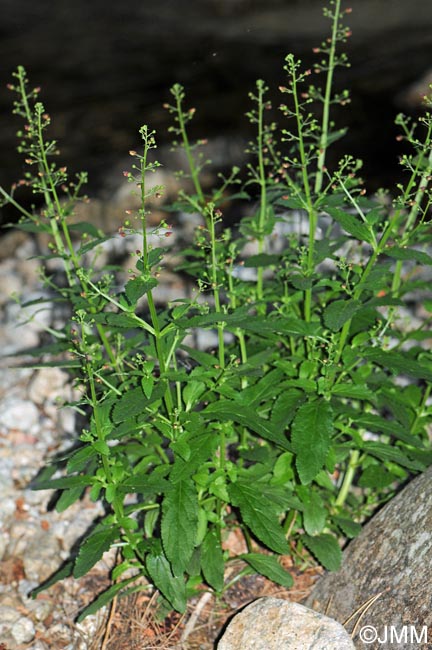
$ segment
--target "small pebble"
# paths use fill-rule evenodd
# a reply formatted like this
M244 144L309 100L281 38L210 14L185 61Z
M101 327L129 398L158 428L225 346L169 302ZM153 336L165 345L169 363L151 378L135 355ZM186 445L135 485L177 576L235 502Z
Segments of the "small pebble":
M13 638L18 644L27 643L31 642L35 636L35 628L33 622L28 618L23 617L14 623L10 631Z
M14 398L7 398L2 401L0 412L0 425L8 429L17 429L27 433L32 427L38 423L39 417L39 410L33 403L22 399Z

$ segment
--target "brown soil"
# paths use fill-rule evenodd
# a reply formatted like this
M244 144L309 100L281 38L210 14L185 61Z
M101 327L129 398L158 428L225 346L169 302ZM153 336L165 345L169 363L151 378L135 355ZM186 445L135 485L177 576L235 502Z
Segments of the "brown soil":
M140 591L123 598L116 598L100 617L96 633L92 637L88 650L214 650L226 624L233 615L247 604L260 597L271 596L289 600L293 602L302 602L308 595L323 570L317 566L300 569L293 565L291 558L283 558L283 564L293 577L294 585L289 589L283 588L256 574L242 577L229 588L222 598L217 599L203 588L202 595L192 598L184 616L174 612L164 616L157 592ZM61 583L50 590L50 595L65 601L64 608L68 620L90 601L108 586L106 576L95 569L81 580ZM61 638L51 638L49 631L51 621L46 621L47 633L45 637L39 636L51 650L59 650L63 647ZM239 562L231 575L230 579L245 566Z

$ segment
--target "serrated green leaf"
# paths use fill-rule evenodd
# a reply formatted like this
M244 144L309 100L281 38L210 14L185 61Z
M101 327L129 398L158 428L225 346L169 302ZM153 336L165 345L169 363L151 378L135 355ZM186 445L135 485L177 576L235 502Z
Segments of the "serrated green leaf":
M283 485L294 478L293 454L289 452L285 452L279 455L273 467L273 477L271 481L272 485Z
M196 404L199 398L205 390L205 383L198 381L189 381L184 388L182 394L185 405L185 410L190 411Z
M313 536L321 533L326 525L327 511L319 494L313 491L308 491L308 495L300 495L304 506L303 511L303 522L306 533Z
M150 399L152 394L153 388L155 382L155 378L151 375L144 377L141 380L141 385L143 389L145 395L147 399Z
M251 409L256 409L263 401L274 397L276 388L278 387L282 380L284 374L281 370L273 369L262 377L258 379L255 383L238 392L235 392L235 401L242 405Z
M200 350L196 350L186 345L181 345L180 349L188 353L188 357L189 356L200 365L207 368L213 368L216 363L216 360L214 356L206 352Z
M69 473L79 472L83 470L87 465L90 460L96 458L97 455L95 450L92 445L86 445L72 453L67 463L67 469Z
M201 547L201 568L206 582L218 592L222 591L224 584L224 561L222 549L218 537L215 532L216 531L211 530L207 532Z
M98 237L84 244L78 249L77 254L79 256L81 256L88 252L97 246L101 244L110 239L111 239L111 235L106 235L108 236L104 236Z
M83 487L78 487L74 488L71 488L63 491L60 496L56 503L55 510L60 513L63 512L67 509L81 497L85 488Z
M136 492L143 495L145 497L151 497L168 492L171 488L170 483L165 479L158 476L140 474L136 476L135 475L128 478L123 482L121 487L130 492ZM167 466L167 472L169 469Z
M324 465L327 454L330 447L331 435L333 428L333 412L328 402L318 399L300 406L293 421L292 430L292 446L297 456L296 465L302 484L309 484Z
M152 404L162 397L165 391L163 384L161 383L153 390L150 398L145 397L142 387L137 387L125 392L124 393L115 404L113 410L113 420L116 424L122 422L129 420L134 417L141 415L145 412L145 408Z
M387 434L403 441L410 445L421 448L423 445L421 439L412 435L405 427L395 420L390 420L374 414L368 413L364 413L356 422L361 427L373 432L383 434Z
M256 317L245 319L239 323L239 326L246 331L250 331L262 335L267 334L271 334L275 335L284 334L295 336L320 336L321 330L319 323L303 321L299 319L283 317L278 315L271 318Z
M101 234L97 227L95 225L88 222L75 222L77 223L68 224L68 229L70 230L79 232L83 234L87 234L91 236L96 238L100 236Z
M313 554L323 567L330 571L335 571L339 569L342 561L342 552L336 539L336 538L329 534L324 534L314 537L305 534L301 536L301 540L308 550Z
M255 536L269 548L277 553L284 554L288 553L288 547L283 530L279 523L275 509L271 501L264 497L260 491L260 487L237 481L239 482L229 485L228 490L232 501L235 506L239 508L243 521L250 529Z
M198 522L198 502L195 484L189 480L183 480L173 485L172 490L167 493L162 503L162 522L161 531L163 547L166 555L171 564L174 575L181 575L186 569L193 552Z
M153 289L158 284L156 278L150 278L146 280L141 276L139 276L128 281L125 287L125 292L128 299L132 305L136 305L137 301L145 294Z
M148 263L149 267L153 267L159 264L162 259L164 255L168 250L168 248L160 247L149 249L148 254ZM141 259L140 261L141 265L142 263ZM138 269L138 263L137 266Z
M381 465L372 465L365 468L360 477L358 483L360 487L371 488L383 488L388 486L397 479L395 476L386 470L386 468Z
M335 207L326 206L325 209L342 227L345 231L353 236L357 240L366 242L373 245L373 236L370 229L366 224L359 220L359 218L354 215L347 213L340 209Z
M25 232L37 233L41 233L46 232L50 233L51 229L49 225L44 223L40 223L36 224L36 222L32 221L22 221L15 224L13 224L15 228Z
M346 398L366 400L374 401L375 397L374 392L369 389L366 385L362 384L357 384L346 383L342 384L337 384L332 387L331 391L333 395Z
M39 586L31 591L30 594L31 598L35 598L41 593L60 581L71 576L72 574L74 562L72 561L68 561L62 565L49 579L45 581Z
M111 546L119 537L119 530L116 528L106 528L90 534L81 546L78 556L75 561L73 572L73 576L77 578L81 577L87 573L102 557L104 553L109 550Z
M366 358L373 361L392 372L403 374L428 381L432 381L432 370L410 356L405 352L388 352L376 349L369 349L363 354Z
M136 580L135 576L116 583L103 592L81 612L77 619L78 623L82 622L87 616L94 614L100 609L112 601L127 585Z
M32 485L32 490L59 489L63 489L79 487L83 489L88 486L92 485L94 480L93 477L85 475L81 475L77 476L68 476L60 478L48 480L35 481Z
M52 367L69 369L82 367L79 361L71 360L58 360L51 362L42 362L26 363L20 364L16 367L39 369ZM17 356L21 356L23 353L27 354L28 350L22 350L18 352Z
M384 248L383 254L398 260L410 260L418 262L422 264L432 265L432 257L425 252L410 248L405 248L394 246Z
M176 611L182 613L185 611L187 602L186 595L186 587L183 578L173 576L169 561L162 555L148 555L146 559L146 566L151 579L155 586Z
M359 535L362 529L362 526L356 522L350 519L344 518L345 517L334 516L333 520L336 524L341 530L344 535L349 538L354 538Z
M105 456L109 456L110 454L110 449L108 445L105 441L101 440L97 440L92 443L95 450L100 454Z
M249 553L239 556L239 557L249 564L257 573L266 577L276 583L284 587L288 588L292 587L294 582L292 577L279 563L275 556L269 556L258 553Z
M281 255L261 253L262 254L253 255L247 258L244 262L244 266L253 268L275 266L279 266L281 259Z
M197 435L188 440L190 451L190 457L188 461L185 461L179 457L174 462L170 475L170 482L174 484L178 482L186 479L192 475L199 467L211 457L218 443L218 438L213 433Z
M244 406L240 409L238 404L232 400L223 400L212 403L201 412L203 418L212 420L216 417L224 421L234 421L248 428L256 433L263 438L271 441L290 452L291 447L284 434L274 428L271 422L262 418L252 409L248 409Z
M362 307L361 302L357 300L336 300L328 305L325 309L323 315L324 321L327 327L333 331L339 331L347 321L351 319L356 312Z
M292 421L299 406L305 401L306 397L305 393L296 388L288 388L281 393L276 399L272 410L271 421L275 429L284 430Z
M106 313L93 314L92 318L95 322L103 324L122 329L130 329L132 330L137 328L140 324L133 317L123 313L118 313L108 312Z
M297 289L301 291L304 291L311 288L314 282L314 278L305 276L298 274L292 274L289 279L290 283Z
M376 442L365 442L362 449L382 461L391 461L396 463L403 467L415 471L422 471L425 469L425 465L418 461L412 460L399 448Z
M170 443L170 447L177 457L178 456L183 460L187 462L190 459L191 453L190 447L188 443L189 433L185 432L180 435L178 439Z
M405 431L410 429L414 416L413 411L402 401L404 397L399 390L386 390L384 387L378 396L378 402L379 406L391 412L397 420L405 429Z
M176 324L180 327L187 329L198 327L213 327L218 323L223 322L234 327L240 326L245 317L245 308L242 311L238 310L234 313L230 314L219 312L213 312L187 317L189 318L181 318L176 321Z

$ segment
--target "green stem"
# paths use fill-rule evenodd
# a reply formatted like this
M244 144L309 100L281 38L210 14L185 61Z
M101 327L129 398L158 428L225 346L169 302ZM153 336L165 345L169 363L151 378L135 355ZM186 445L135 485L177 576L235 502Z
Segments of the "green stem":
M342 507L344 504L349 493L352 484L354 479L355 473L358 467L360 454L359 450L351 450L348 465L339 493L334 504L338 507Z
M184 96L183 88L178 84L174 85L173 92L176 102L176 112L184 149L190 170L192 181L202 209L205 207L206 202L199 178L199 172L193 156L188 136L183 112L182 103Z
M141 130L141 134L144 142L143 153L140 166L141 176L140 188L141 192L141 207L140 211L142 230L142 247L143 276L145 280L151 276L151 268L149 262L149 250L147 238L147 212L145 207L146 199L146 184L147 158L150 148L154 147L154 141L153 132L149 133L145 125ZM155 340L156 351L159 363L161 375L165 375L167 368L164 347L161 340L161 331L160 324L154 302L152 291L150 289L146 294L150 314L150 318L153 328L152 334ZM166 387L164 396L164 400L167 412L171 421L173 421L173 416L174 404L169 383L165 378Z
M214 205L209 205L208 213L209 215L209 227L211 247L211 285L212 287L216 313L222 313L220 298L217 269L218 265L216 247L216 238L215 227L216 219L214 209ZM218 355L219 365L222 370L225 368L225 353L224 330L224 322L217 322L218 340Z
M264 253L265 245L265 236L264 231L267 215L267 186L264 157L265 135L263 115L264 113L264 104L263 100L265 89L264 82L260 80L257 82L258 96L258 134L257 138L258 160L258 171L260 191L260 203L258 227L258 254ZM260 302L263 297L263 276L264 268L260 265L257 270L257 297Z
M317 172L315 182L315 194L318 195L322 187L325 164L326 156L328 145L328 139L330 119L330 114L331 98L335 65L338 25L340 14L340 10L341 0L336 0L335 2L333 18L331 40L329 52L327 76L323 105L323 112L321 128L321 133L317 165Z
M303 116L298 94L296 68L293 63L291 70L292 90L295 106L294 111L296 122L297 137L300 159L300 165L302 182L305 196L305 208L308 214L309 222L308 250L307 261L307 268L308 274L312 274L314 267L314 259L315 241L317 225L317 212L313 204L311 182L308 172L308 165L306 151L306 145L304 137L304 133ZM306 322L310 322L311 318L312 294L312 288L305 289L304 317Z

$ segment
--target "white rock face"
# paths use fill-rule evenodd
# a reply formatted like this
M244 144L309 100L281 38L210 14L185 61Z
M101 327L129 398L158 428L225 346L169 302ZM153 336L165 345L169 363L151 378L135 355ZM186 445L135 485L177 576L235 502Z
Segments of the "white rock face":
M277 598L260 598L248 606L233 618L218 645L217 650L350 650L356 649L350 637L341 624L326 616L318 614L312 610L301 605Z

